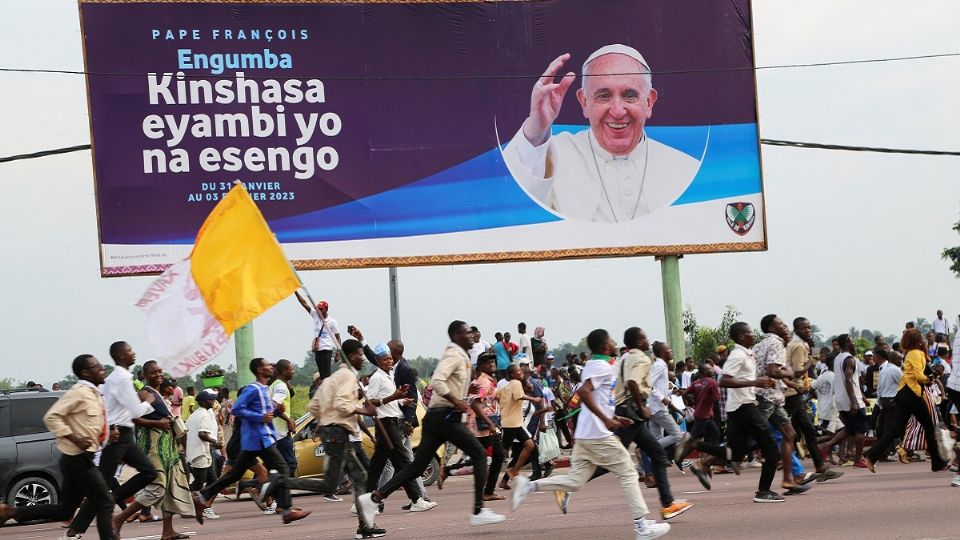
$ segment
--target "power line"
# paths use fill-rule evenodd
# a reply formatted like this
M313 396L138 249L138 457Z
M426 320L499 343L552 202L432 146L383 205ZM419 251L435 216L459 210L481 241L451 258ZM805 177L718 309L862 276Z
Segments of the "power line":
M20 160L40 158L54 155L70 153L90 149L92 145L88 144L80 145L36 152L27 154L23 154L3 157L0 157L0 163L16 161Z
M761 139L762 144L773 146L782 146L798 148L815 149L835 150L859 152L869 152L895 154L926 155L935 155L960 156L960 151L925 150L913 149L904 149L840 145L768 139Z
M684 74L733 72L822 67L907 61L960 57L960 52L952 52L910 56L804 63L746 67L716 68L697 68L657 71L651 73L658 76ZM329 80L388 81L393 80L491 80L532 79L542 76L542 73L522 75L400 75L394 76L372 75L343 76L331 75L309 75L301 74L286 76L244 76L245 79L253 80L260 79L272 79L277 80L308 77ZM0 73L64 74L71 75L130 77L142 77L146 73L138 72L95 72L80 70L0 67ZM207 78L206 75L185 74L184 78ZM647 74L643 72L631 73L625 72L618 75Z
M894 154L954 156L960 156L960 151L927 150L915 149L904 149L842 145L793 141L769 139L761 139L761 144L772 146L780 146L805 149L816 149L861 152L868 152ZM86 144L11 156L0 157L0 163L39 158L55 155L75 152L90 149L92 145Z

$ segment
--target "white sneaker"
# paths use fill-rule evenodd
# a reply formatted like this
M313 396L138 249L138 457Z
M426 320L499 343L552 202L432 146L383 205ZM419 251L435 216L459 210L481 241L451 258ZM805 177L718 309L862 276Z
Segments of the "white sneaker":
M350 512L353 514L357 514L357 508L355 503L351 505Z
M505 521L506 517L503 515L497 514L487 508L482 508L478 514L471 515L469 519L469 524L473 526L479 526L499 523Z
M82 535L79 534L75 536L69 536L66 532L57 540L80 540L82 536Z
M364 522L369 527L373 527L378 506L372 499L372 494L368 493L364 493L357 498L357 510L359 511Z
M433 501L427 501L421 497L416 502L412 504L409 510L411 512L422 512L427 511L432 509L438 505L438 503Z
M519 475L514 478L513 492L511 498L511 511L515 511L529 494L537 490L535 483L531 482L527 476Z
M671 527L668 523L659 523L641 518L640 520L635 520L634 524L635 536L635 540L648 540L658 538L663 536L668 533Z
M277 512L277 503L273 502L271 505L267 506L263 513L266 515L275 515Z
M955 476L950 485L954 487L960 487L960 474L959 474Z
M204 519L218 519L221 517L217 514L216 514L213 508L207 508L203 510L203 515Z

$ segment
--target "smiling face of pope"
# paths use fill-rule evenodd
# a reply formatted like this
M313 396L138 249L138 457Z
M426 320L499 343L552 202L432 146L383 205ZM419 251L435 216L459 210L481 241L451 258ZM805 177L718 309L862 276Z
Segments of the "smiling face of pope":
M585 86L577 91L577 97L583 110L584 117L588 119L594 136L602 148L613 155L622 156L629 154L639 143L646 121L651 117L654 104L657 98L657 92L649 86L642 73L648 71L640 62L626 55L613 53L601 56L590 62Z

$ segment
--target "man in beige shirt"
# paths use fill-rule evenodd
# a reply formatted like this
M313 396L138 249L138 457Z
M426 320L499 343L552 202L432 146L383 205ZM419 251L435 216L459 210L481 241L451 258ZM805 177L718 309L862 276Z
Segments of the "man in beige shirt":
M786 359L786 367L792 370L796 381L806 390L810 388L808 373L813 364L809 343L812 339L812 323L804 317L798 317L793 322L794 335L787 345L785 353ZM794 429L802 435L808 448L813 449L817 448L817 434L810 416L804 396L791 386L784 391L785 399L784 407L791 420ZM807 473L801 481L808 482L815 479L821 482L840 477L844 473L831 470L826 466L819 451L810 451L810 456L814 463L816 473Z
M14 507L0 503L0 526L10 518L22 523L37 520L64 521L70 520L85 498L93 502L96 510L98 535L103 540L113 540L117 538L111 523L114 500L106 482L93 461L94 455L109 436L104 405L97 386L105 381L105 370L96 358L88 354L75 357L71 369L78 379L77 383L54 403L43 418L45 425L56 437L56 446L61 451L60 466L64 480L61 504Z
M392 479L372 493L362 495L358 500L357 509L372 520L379 504L408 481L421 475L443 444L451 442L471 458L474 465L474 502L472 514L469 519L470 525L486 525L505 521L505 516L496 514L483 506L483 491L485 486L487 469L486 453L477 438L471 433L466 424L468 385L471 375L471 364L468 352L472 346L471 329L464 321L455 320L447 327L450 340L439 361L431 381L433 390L427 412L422 421L422 437L412 463L394 475Z
M342 349L348 360L341 364L338 370L324 379L308 406L309 411L318 419L318 434L322 442L327 461L323 480L308 478L284 478L283 488L294 490L305 490L325 494L335 493L345 470L351 479L355 503L360 495L366 491L366 473L358 464L353 445L349 439L350 434L359 435L357 420L358 415L370 416L376 414L376 408L368 402L365 407L357 407L359 388L358 373L365 361L362 343L356 340L350 339L343 342ZM369 538L383 536L387 531L376 527L373 517L358 513L357 538ZM261 487L261 497L266 499L275 488L270 481Z

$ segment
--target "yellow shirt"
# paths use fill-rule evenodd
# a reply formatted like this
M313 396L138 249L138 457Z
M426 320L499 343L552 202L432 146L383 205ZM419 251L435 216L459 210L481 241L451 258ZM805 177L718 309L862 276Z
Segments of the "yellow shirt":
M183 399L181 409L181 418L185 421L187 421L191 413L195 411L198 407L196 397L188 394Z
M106 414L100 393L92 384L81 381L72 387L55 402L44 416L43 421L50 432L56 436L56 446L64 455L78 455L84 452L97 452L101 441L105 440ZM71 441L65 438L69 433L74 433L81 437L88 438L95 442L85 448L80 448Z
M523 423L522 406L523 400L521 399L524 395L522 384L519 380L514 379L497 391L497 396L499 400L501 408L501 428L515 428L522 427Z
M907 386L918 396L922 397L922 392L920 384L925 383L929 380L924 371L926 364L926 356L924 352L915 349L908 352L904 360L902 368L903 372L897 391Z

